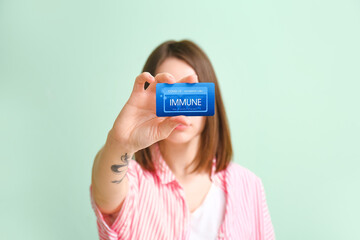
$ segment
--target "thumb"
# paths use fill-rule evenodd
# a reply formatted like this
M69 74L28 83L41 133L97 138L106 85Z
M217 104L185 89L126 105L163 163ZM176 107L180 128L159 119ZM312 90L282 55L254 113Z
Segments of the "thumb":
M189 121L183 116L178 116L174 117L168 117L163 121L159 124L159 134L161 139L163 139L167 138L176 127L181 124L185 125L189 125Z

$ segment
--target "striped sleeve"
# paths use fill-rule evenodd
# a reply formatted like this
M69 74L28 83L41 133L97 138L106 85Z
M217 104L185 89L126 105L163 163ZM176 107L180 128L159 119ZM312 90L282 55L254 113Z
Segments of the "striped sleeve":
M262 216L259 216L262 227L263 228L261 232L263 233L263 236L261 238L261 239L268 240L274 240L275 238L274 230L273 227L266 199L266 196L263 184L261 179L259 178L258 177L260 188L260 193L261 191L260 198L260 206L262 211L260 211L261 215Z
M137 182L132 175L130 171L128 171L127 176L129 180L129 188L127 196L125 198L122 206L118 213L112 214L106 214L102 213L97 205L94 200L92 192L92 186L90 186L90 192L91 204L96 216L97 222L97 226L100 240L109 240L128 239L129 236L126 236L130 233L127 230L129 226L129 221L131 221L133 214L133 207L135 204L137 192L138 191Z

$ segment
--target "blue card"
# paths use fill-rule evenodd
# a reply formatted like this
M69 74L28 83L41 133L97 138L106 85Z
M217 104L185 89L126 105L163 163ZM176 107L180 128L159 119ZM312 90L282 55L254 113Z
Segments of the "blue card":
M214 83L206 82L200 83L174 83L176 84L158 83L156 86L156 114L158 117L183 115L188 116L213 116L215 107L215 87Z

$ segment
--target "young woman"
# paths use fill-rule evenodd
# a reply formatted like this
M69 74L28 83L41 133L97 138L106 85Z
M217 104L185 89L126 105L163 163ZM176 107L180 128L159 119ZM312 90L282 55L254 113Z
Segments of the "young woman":
M131 95L116 119L104 145L95 158L90 189L91 202L97 218L97 223L100 239L139 239L144 240L171 239L274 239L274 233L267 205L262 182L254 173L232 161L232 148L229 129L217 79L210 61L204 52L193 41L166 41L151 53L140 75L136 78ZM155 113L156 83L178 83L215 82L215 115L210 117L187 117L183 116L169 117L157 117ZM131 159L135 154L135 160Z

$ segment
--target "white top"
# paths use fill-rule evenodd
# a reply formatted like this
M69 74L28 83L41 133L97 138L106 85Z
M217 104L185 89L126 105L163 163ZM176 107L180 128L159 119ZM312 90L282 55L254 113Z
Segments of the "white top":
M191 215L191 221L190 240L207 240L216 239L220 227L222 223L225 211L225 207L226 203L224 191L219 187L212 183L210 189L201 206L196 209Z

